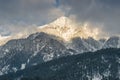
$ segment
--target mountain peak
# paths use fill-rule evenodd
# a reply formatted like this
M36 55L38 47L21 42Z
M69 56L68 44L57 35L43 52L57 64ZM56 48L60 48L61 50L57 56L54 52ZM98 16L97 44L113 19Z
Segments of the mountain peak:
M40 31L43 32L57 36L61 37L62 38L66 41L69 41L75 32L76 28L77 30L77 25L76 27L73 20L67 17L63 16L57 19L51 23L43 26L40 28Z
M69 20L69 18L65 16L62 16L56 20L61 20L66 21L64 20Z
M75 23L77 22L73 21L75 20L70 18L63 16L57 19L51 23L43 26L40 26L39 31L54 35L60 37L64 39L62 40L68 41L75 37L79 37L84 38L92 37L96 39L97 39L98 34L99 36L99 31L101 30L99 30L95 28L96 29L91 28L91 24L90 26L89 23L81 24Z
M59 27L71 27L73 25L73 22L75 21L71 20L70 18L63 16L59 18L52 22L52 23L50 23L50 25L53 25L54 27L56 26L59 26ZM54 25L56 25L54 26Z

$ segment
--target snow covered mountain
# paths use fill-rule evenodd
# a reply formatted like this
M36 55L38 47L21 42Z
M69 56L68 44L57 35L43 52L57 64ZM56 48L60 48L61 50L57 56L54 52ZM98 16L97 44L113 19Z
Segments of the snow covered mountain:
M68 51L66 47L60 42L59 41L52 38L53 36L47 34L40 32L42 33L38 33L30 35L29 37L24 39L12 40L10 41L5 45L0 48L0 72L1 76L3 74L7 74L9 72L14 72L12 71L16 72L18 70L23 69L32 65L36 65L36 64L44 62L60 57L72 54L70 52L72 51Z
M66 43L63 41L58 37L41 32L42 33L38 33L32 34L27 38L23 39L13 40L9 41L8 43L3 46L0 47L0 73L1 75L6 74L9 72L16 72L16 71L24 69L28 67L42 63L48 61L65 56L70 55L74 55L86 52L92 52L105 48L116 48L118 46L117 42L119 41L115 39L117 38L112 38L112 42L111 39L111 38L105 41L104 44L102 42L95 40L92 38L85 39L83 38L78 37L71 40L70 42ZM109 46L107 47L103 47L107 45ZM108 45L113 45L112 47ZM115 44L112 43L114 42ZM116 44L117 46L115 46Z
M89 32L89 27L87 30L86 28L88 27L79 27L78 29L78 25L75 25L73 21L65 17L62 17L49 24L42 26L38 28L40 32L29 35L27 38L15 39L8 41L5 45L1 46L0 47L0 75L6 74L9 72L15 72L22 69L45 62L58 58L65 56L72 55L80 54L86 52L93 52L101 49L110 48L120 48L120 37L111 37L107 40L103 39L97 40L94 38L98 35L96 30L92 30L96 32L97 33L92 34L90 30Z

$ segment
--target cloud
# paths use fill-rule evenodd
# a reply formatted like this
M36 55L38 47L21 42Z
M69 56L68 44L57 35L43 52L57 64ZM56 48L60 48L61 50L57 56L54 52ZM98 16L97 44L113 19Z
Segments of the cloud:
M12 25L9 26L11 27L6 27L10 29L8 30L12 33L11 34L7 35L0 33L3 35L0 35L0 46L4 44L10 40L12 39L16 39L25 38L29 36L31 34L38 32L37 26L35 25L33 25L25 27L26 26L23 27L17 26L18 28L17 30L16 26ZM4 33L7 33L8 29L7 31L4 31Z
M58 15L60 11L61 14L60 10L58 10L55 6L55 0L0 0L0 20L1 24L11 23L15 24L22 21L23 22L27 24L40 24L40 25L44 23L47 23L48 22L48 18L53 16L52 20L60 16L60 15L55 16L57 12ZM51 11L55 10L54 11L56 10L57 11L53 14Z
M16 33L21 31L25 29L27 26L27 28L35 24L36 25L42 25L48 23L61 16L64 15L64 12L60 11L62 10L58 8L54 5L56 4L55 0L0 0L0 34L3 35L16 34ZM33 29L32 27L31 29Z
M120 15L120 0L0 0L0 34L3 35L15 34L23 30L27 27L27 28L34 25L41 25L46 24L53 21L54 20L59 17L65 15L69 17L73 17L76 18L77 22L85 24L84 23L88 22L94 25L99 25L95 27L101 28L106 32L111 35L120 34Z
M70 1L66 0L59 0L61 5L60 8L62 5L64 11L64 8L68 8L69 6L69 12L68 10L67 16L71 16L72 15L76 16L76 17L78 21L78 22L82 22L82 23L86 22L90 22L90 23L102 25L100 28L103 28L103 30L108 32L111 35L112 34L116 35L114 34L120 34L120 21L119 23L120 19L120 15L119 17L120 13L120 1L118 0L68 0ZM104 28L103 26L104 25Z

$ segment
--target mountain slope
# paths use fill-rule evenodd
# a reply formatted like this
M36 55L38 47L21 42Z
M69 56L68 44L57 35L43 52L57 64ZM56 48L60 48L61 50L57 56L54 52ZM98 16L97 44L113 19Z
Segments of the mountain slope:
M74 55L86 52L92 52L105 48L110 48L112 47L108 45L113 45L112 49L113 48L119 48L116 46L120 45L118 43L119 40L117 39L120 37L114 38L111 41L111 38L105 41L103 45L103 43L92 38L85 39L80 37L74 38L69 42L68 43L63 41L62 40L61 38L53 35L50 35L42 32L40 33L31 34L28 38L22 39L18 39L9 41L8 43L3 46L0 47L0 75L7 74L9 72L15 72L17 71L33 65L37 65L37 64L52 60L58 58L69 55ZM104 47L104 46L108 46L109 47Z
M79 53L88 52L92 52L97 50L102 49L102 43L90 37L87 39L82 38L78 37L74 38L70 41L72 42L68 44L67 47L72 49L78 52Z
M108 47L115 48L120 48L120 37L114 36L112 37L111 37L108 39L103 47L104 48L110 48Z
M18 70L23 69L32 65L36 65L40 63L44 62L60 57L65 56L70 54L67 49L62 43L55 39L54 39L52 35L50 35L40 32L42 33L38 33L30 35L28 38L24 39L13 40L9 41L6 45L2 46L0 50L0 73L3 74L7 74L9 72L14 72L12 71L16 72Z
M26 70L19 71L16 73L11 73L7 75L0 77L1 80L20 80L118 80L120 79L119 75L120 77L120 49L105 49L107 50L102 50L92 53L86 53L73 56L70 56L57 59L51 61L38 65L34 66L30 68L24 69Z

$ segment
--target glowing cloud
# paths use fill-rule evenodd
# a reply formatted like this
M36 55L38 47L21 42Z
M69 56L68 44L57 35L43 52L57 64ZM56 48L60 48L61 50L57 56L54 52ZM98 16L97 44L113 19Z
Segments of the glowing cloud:
M66 41L68 41L75 37L79 37L84 38L93 37L95 39L99 39L101 34L102 34L101 31L101 29L96 26L93 27L93 25L87 22L82 24L79 24L74 21L76 20L72 20L68 18L63 16L63 17L58 18L58 19L51 23L47 25L41 26L39 27L39 31L42 32L43 32L57 36L61 37L62 38Z
M70 41L72 38L79 37L84 38L93 37L95 39L99 39L102 33L105 33L103 32L102 31L102 30L96 26L94 26L91 24L87 22L82 24L80 24L76 23L74 19L69 18L62 16L64 17L61 17L49 24L44 25L39 27L35 25L21 29L23 30L19 32L8 37L1 37L0 35L0 45L2 45L6 43L8 41L12 39L16 39L25 38L29 36L30 34L38 32L44 32L48 34L54 35L59 37L66 41Z

